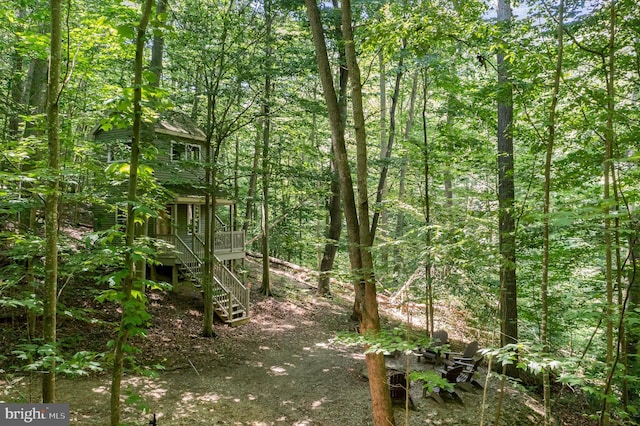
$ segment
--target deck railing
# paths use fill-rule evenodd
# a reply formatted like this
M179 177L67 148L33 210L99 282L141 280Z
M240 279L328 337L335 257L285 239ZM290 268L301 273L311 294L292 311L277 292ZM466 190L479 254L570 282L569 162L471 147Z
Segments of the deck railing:
M233 312L233 305L237 304L244 310L248 312L249 306L250 291L218 258L214 265L214 276L219 283L219 285L225 289L229 295L229 297L226 301L227 312Z
M214 302L220 309L224 310L228 319L231 321L234 311L242 310L249 313L250 291L224 264L221 260L215 257L213 279L217 285L214 291ZM204 245L201 239L196 236L192 240L192 248L183 240L178 235L172 234L157 235L156 237L173 245L175 251L182 264L191 276L202 282L203 268L203 262L199 256L193 252L204 253ZM227 232L233 241L233 234L242 234L242 249L244 249L244 232Z
M219 253L226 252L241 252L245 250L245 238L244 231L220 231L215 233L215 252Z

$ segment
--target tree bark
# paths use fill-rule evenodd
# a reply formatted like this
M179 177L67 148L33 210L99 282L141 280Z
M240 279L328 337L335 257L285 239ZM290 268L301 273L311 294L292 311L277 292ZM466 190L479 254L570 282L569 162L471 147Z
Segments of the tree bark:
M369 331L375 333L379 328L379 319L377 315L377 302L375 298L375 284L371 278L373 273L370 249L370 239L367 204L361 205L360 211L366 211L366 217L358 217L350 169L346 152L344 136L344 129L340 115L340 111L331 73L319 11L315 0L305 0L306 7L312 30L319 71L330 120L332 139L340 178L350 251L351 270L357 280L356 291L363 290L361 332ZM383 355L367 354L366 358L373 409L374 425L393 425L394 422ZM346 54L352 81L352 93L359 93L360 76L357 69L352 66L355 59L355 53L351 28L350 1L342 1L342 22ZM366 174L366 169L359 169L359 182L361 178L360 174ZM363 269L363 256L368 267ZM364 132L364 128L356 129L357 133ZM367 187L358 185L359 192ZM356 126L360 124L363 117L359 117ZM362 134L360 134L358 141L362 142ZM365 222L359 224L359 218ZM355 113L359 108L353 108ZM366 167L366 155L364 159Z
M540 293L541 305L541 326L540 337L543 348L543 353L547 355L550 353L549 338L549 309L548 304L549 270L550 260L549 256L550 248L550 216L551 168L555 138L556 113L563 57L563 34L564 0L559 0L557 38L558 47L553 89L548 120L548 135L544 176L543 226L543 253L542 276ZM543 391L544 413L544 424L547 426L551 424L551 388L549 367L545 366L543 370Z
M51 178L45 202L45 230L46 234L45 279L43 325L44 343L55 347L56 341L56 320L58 265L58 201L60 189L59 177L60 169L59 103L62 29L62 7L61 0L50 0L51 29L50 40L50 57L47 96L48 167L48 173ZM47 371L43 377L42 385L43 403L55 402L55 372L56 362L52 356Z
M367 180L367 143L360 72L357 60L352 28L351 5L350 0L342 0L342 30L350 82L353 116L356 140L356 153L358 200L357 217L359 221L359 236L361 264L361 271L357 274L364 285L364 300L360 325L361 332L375 334L380 331L380 326L373 261L371 252L372 244L372 235L370 231ZM382 353L366 353L366 359L369 375L369 381L374 421L374 425L391 425L395 424L388 385L384 357Z
M156 80L149 85L153 87L159 87L162 76L163 70L164 37L160 31L156 31L153 37L152 52L150 64L150 70L156 75ZM156 9L156 17L166 14L167 4L168 0L157 0Z
M123 284L123 294L121 322L116 339L114 351L114 365L112 374L111 395L111 426L118 426L120 422L120 399L122 375L123 375L124 347L130 334L130 325L127 321L130 309L126 305L131 300L135 276L135 260L132 255L135 241L135 214L134 205L137 199L137 174L139 162L141 130L142 122L142 75L145 34L151 12L152 0L145 0L142 13L137 31L134 70L133 101L133 123L128 191L128 196L126 234L126 257L125 261L128 272Z
M603 194L603 202L605 258L606 306L607 311L606 320L606 361L608 369L612 369L614 364L614 324L615 308L613 298L614 291L613 278L613 257L612 230L610 213L611 193L611 183L613 167L613 148L615 136L614 124L615 106L615 87L614 83L615 73L615 39L617 15L615 1L611 0L610 4L609 35L609 41L608 46L609 56L606 63L605 72L607 95L607 117L605 133L605 142L603 164L604 173ZM610 389L609 382L605 388L600 419L600 425L608 426L610 422L610 405L608 401Z
M415 103L417 95L418 81L418 75L416 72L413 77L412 89L410 99L407 121L405 127L403 138L405 142L409 140L413 124L415 109ZM405 154L401 165L400 174L398 194L398 200L402 206L405 198L405 193L407 165L409 160L408 154ZM397 214L396 228L395 233L396 239L399 239L403 238L404 230L404 214L402 209L400 209ZM401 270L404 263L404 258L403 253L400 247L395 247L395 254L394 271L398 272Z
M326 296L330 295L330 280L336 253L338 248L338 244L342 230L342 212L340 182L335 157L335 152L332 146L331 151L330 167L331 169L331 195L328 202L329 220L329 225L327 229L325 246L319 267L319 277L317 294L321 296ZM335 39L338 46L338 60L339 64L338 79L339 83L338 106L343 130L346 124L347 110L346 112L347 98L348 72L342 38L340 13L340 9L337 0L333 0L333 6L337 18L333 20ZM354 304L354 312L352 317L359 318L359 311L355 312L356 304Z
M518 339L516 265L516 247L515 224L513 213L513 207L515 194L514 177L513 138L512 134L513 118L513 96L508 63L504 59L504 52L499 51L497 55L498 73L498 128L497 132L498 176L498 198L500 270L500 304L501 326L501 346L516 343ZM510 0L499 0L497 11L498 22L502 27L503 32L508 33L512 17ZM517 375L516 365L513 364L507 367L507 374L512 377Z
M265 56L266 68L264 87L264 96L262 108L263 124L263 130L262 139L263 143L262 162L262 218L261 222L262 228L262 252L263 256L261 293L267 296L271 296L270 277L269 252L269 207L268 200L269 178L269 159L270 137L270 112L271 92L271 58L272 54L271 37L272 37L271 30L272 21L271 12L271 0L265 0L264 6L265 10L266 27Z

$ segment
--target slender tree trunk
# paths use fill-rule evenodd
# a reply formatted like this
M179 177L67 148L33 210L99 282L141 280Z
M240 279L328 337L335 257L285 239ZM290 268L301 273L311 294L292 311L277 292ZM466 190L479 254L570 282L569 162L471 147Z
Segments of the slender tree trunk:
M500 302L501 324L501 346L516 343L518 339L517 306L515 221L513 214L513 206L515 194L514 179L513 136L512 128L513 124L513 96L508 63L504 59L504 52L499 51L497 55L499 89L498 94L498 198L500 270ZM504 32L508 32L512 17L511 11L510 0L499 0L497 10L498 22L502 27ZM517 375L516 365L513 364L507 368L507 374L511 376Z
M268 199L269 177L269 159L270 137L270 122L271 82L271 57L272 53L271 38L271 0L266 0L264 5L265 9L266 29L266 37L265 58L267 70L266 70L264 86L264 99L262 108L263 124L263 132L262 139L263 143L262 162L262 193L263 197L262 202L262 252L263 256L261 293L267 296L271 296L270 279L269 246L269 208Z
M427 229L426 233L425 248L426 257L425 262L425 291L426 295L425 314L426 332L428 336L431 336L434 330L433 286L432 285L432 259L431 255L432 245L431 239L430 202L430 173L429 169L430 165L429 150L427 131L427 107L428 81L426 71L425 71L423 82L422 126L423 148L423 153L424 171L423 175L425 191L425 225Z
M342 229L342 212L340 182L340 178L337 168L334 150L332 146L330 164L332 178L331 185L331 194L328 205L329 215L329 225L327 231L325 246L319 269L319 281L317 293L325 296L330 294L330 280L334 262ZM335 40L339 46L338 51L339 70L338 73L339 89L338 98L338 105L342 128L346 126L348 72L342 38L340 12L339 6L337 0L333 0L333 7L336 12L336 19L333 19ZM359 312L354 312L352 317L359 317ZM357 305L358 304L354 304L354 309Z
M614 322L615 308L613 298L614 291L613 284L613 250L610 212L611 194L611 184L613 165L613 149L615 136L614 125L615 103L615 88L614 84L615 72L615 38L617 15L616 2L611 0L610 4L609 37L608 49L609 55L606 65L607 109L607 118L605 136L605 148L603 165L604 169L604 192L603 196L604 212L605 275L606 287L606 304L607 308L606 323L606 339L607 345L606 362L609 369L613 368L614 360ZM610 425L610 405L608 401L610 387L606 386L600 419L600 424L606 426Z
M47 99L48 166L49 174L52 178L48 186L48 192L45 203L46 257L45 262L45 279L43 325L44 343L56 346L56 319L58 264L58 212L60 157L59 113L61 49L62 31L61 19L62 11L61 0L50 0L51 23L50 54ZM55 402L55 360L52 356L48 369L43 378L42 385L43 403Z
M555 141L556 113L563 57L563 34L564 0L559 0L558 15L557 41L558 45L556 68L554 74L554 82L548 121L548 135L544 176L543 228L543 253L542 276L540 293L541 301L541 328L540 337L543 348L543 353L547 355L550 353L549 338L549 309L548 305L549 271L550 261L549 257L550 245L550 203L551 181L551 167ZM544 421L545 426L551 425L551 388L549 367L545 366L543 370L543 385Z
M381 165L385 167L387 138L387 122L386 118L387 110L386 81L387 76L385 62L384 52L382 48L378 54L380 81L379 85L380 95L380 155ZM386 195L387 188L386 183L380 192L380 201L376 200L376 204L374 210L374 216L372 222L372 233L374 236L371 241L375 241L375 233L377 229L377 222L380 220L383 236L386 235L387 209L381 201ZM384 244L379 247L381 267L386 270L388 262L388 247ZM375 197L378 198L378 193ZM382 177L382 172L380 178Z
M315 0L305 0L306 7L312 30L319 71L329 115L332 137L340 178L350 251L351 269L353 274L359 278L355 291L363 290L361 332L376 332L379 328L379 319L377 315L377 302L375 298L375 285L371 279L373 270L370 251L370 238L368 216L364 224L360 224L356 207L355 197L344 137L344 130L330 68L318 6ZM366 355L373 409L374 425L393 425L394 421L387 381L383 355L368 354ZM342 3L342 23L347 56L354 92L358 93L360 79L359 72L351 66L355 60L355 52L352 44L350 3L347 1ZM361 240L362 229L366 239ZM358 171L366 174L366 168ZM358 125L363 117L358 117ZM368 240L369 245L361 243ZM366 203L363 210L368 210ZM364 263L368 268L363 268ZM347 46L351 43L351 49ZM366 264L362 260L364 256ZM354 108L354 112L359 108ZM359 185L359 190L363 188Z
M249 182L248 189L245 213L245 217L242 229L246 233L252 218L253 206L255 198L257 182L258 167L260 156L261 149L260 138L256 136L256 141L254 145L254 151L252 169Z
M358 202L357 215L359 222L359 236L361 263L362 271L358 274L364 285L364 300L360 327L362 332L376 333L380 332L380 326L373 261L371 252L372 244L372 235L370 231L367 180L367 143L360 72L357 60L352 28L351 7L351 0L342 0L342 27L347 63L351 85L351 94L357 153L356 157L357 173ZM382 353L367 353L366 359L369 375L369 381L374 421L375 425L391 425L395 424L388 386L384 357Z
M640 308L640 277L638 271L640 260L640 221L637 216L631 216L629 244L628 290L629 304L628 308L629 312L637 312L636 310ZM626 341L626 352L628 361L626 365L626 374L631 377L638 377L640 374L640 330L631 323L627 322L625 331ZM628 389L628 404L637 404L639 396L638 385L634 384L632 389Z
M319 277L317 293L320 296L327 296L331 294L330 289L330 279L334 261L342 228L342 212L340 198L340 184L338 175L333 157L333 150L332 148L331 169L331 195L328 202L329 220L329 225L327 229L326 240L325 246L319 269Z
M400 95L400 91L401 81L404 74L402 71L398 71L396 75L394 90L390 112L388 140L381 151L382 167L380 174L376 195L376 208L372 220L370 232L372 241L374 242L379 219L384 210L381 204L386 193L386 182L389 166L389 162L395 140L396 114L397 105ZM397 68L403 69L402 55ZM403 40L402 51L405 48Z
M21 79L23 64L23 59L19 52L15 51L12 55L12 65L13 75L10 81L11 108L8 114L8 135L9 139L17 139L19 132L19 128L21 119L20 114L23 108L21 103L23 86Z
M405 196L405 192L407 165L409 161L408 154L405 154L402 163L399 182L398 197L401 207L397 214L396 231L395 230L396 239L402 238L404 231L404 216L402 206ZM403 139L405 142L409 140L413 124L415 109L415 103L417 95L418 81L418 73L415 73L413 77L412 89L410 99L407 122L405 127ZM404 256L400 247L395 247L395 254L394 271L398 272L402 269L404 262Z
M211 86L207 80L207 135L205 143L205 205L204 253L202 279L203 301L204 303L202 336L207 337L216 337L213 327L214 314L213 297L214 252L215 252L213 236L216 217L215 216L214 204L216 196L215 189L215 169L214 167L215 161L212 150L213 127L214 129L213 117L215 105L214 95L211 90Z
M121 322L116 339L114 350L114 365L112 374L111 395L111 426L118 426L120 422L120 402L121 384L123 372L123 364L125 351L124 347L129 336L131 324L127 321L131 311L127 306L132 297L134 281L136 275L135 268L135 260L132 255L135 241L135 213L134 208L137 198L137 174L139 162L141 129L142 123L142 109L141 105L142 93L142 70L145 36L146 30L151 12L152 0L145 0L142 14L137 30L133 93L133 129L128 190L128 195L126 235L126 265L128 272L123 284L123 294Z

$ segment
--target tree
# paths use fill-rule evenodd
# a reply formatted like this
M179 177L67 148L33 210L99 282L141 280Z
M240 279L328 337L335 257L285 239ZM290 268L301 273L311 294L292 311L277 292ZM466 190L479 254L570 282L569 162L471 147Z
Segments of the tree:
M138 172L142 123L142 74L146 31L150 18L153 0L145 0L137 29L136 40L136 52L134 65L133 104L133 125L129 171L127 206L126 237L126 256L125 260L126 272L122 288L122 311L121 320L115 343L111 390L111 426L118 426L120 422L120 394L126 341L139 323L133 319L139 316L137 312L139 306L136 299L140 297L133 294L136 272L135 238L136 234L136 215Z
M329 115L332 134L332 140L339 170L344 210L347 223L347 231L350 244L359 244L351 252L351 270L357 280L357 285L362 293L362 300L360 329L362 333L375 333L380 330L375 287L373 280L373 264L370 250L371 248L366 187L366 137L363 117L360 75L356 61L351 25L351 6L348 0L342 2L342 27L347 63L351 82L354 117L356 122L357 146L359 208L357 210L344 139L344 131L336 94L333 84L317 3L313 0L306 0L305 3L313 35L319 71ZM388 388L383 354L367 353L366 357L372 401L374 424L379 425L394 424L393 414Z
M62 26L62 9L61 0L52 0L50 4L51 20L49 72L47 90L47 123L48 145L48 165L50 180L45 205L46 252L45 269L45 282L43 324L44 343L55 347L56 343L57 284L58 276L58 211L60 160L59 107L59 102L61 94L60 81ZM47 372L44 376L42 384L43 394L43 403L55 402L55 372L56 364L55 357L51 357Z
M514 212L514 202L515 192L514 181L513 136L513 91L511 85L509 73L509 65L502 50L497 53L498 75L498 125L497 134L498 146L497 150L498 172L498 197L500 272L501 346L518 342L517 305L516 264L516 242ZM499 0L497 10L498 22L504 34L508 33L511 22L511 9L510 0ZM516 375L515 364L507 367L507 373L512 376Z
M556 115L563 57L563 43L564 1L560 0L558 5L557 50L556 69L555 67L553 90L549 111L546 155L544 173L543 225L543 245L542 276L540 292L541 306L541 323L540 338L543 349L543 354L547 355L550 351L549 342L549 315L548 298L550 253L550 203L551 181L551 167L554 148L556 127ZM549 366L545 366L543 373L543 394L545 413L544 412L545 425L551 425L551 389Z
M272 78L272 47L271 43L272 33L272 25L271 0L265 0L264 8L266 27L265 50L265 72L264 91L262 105L262 121L263 131L262 138L263 142L262 163L262 218L261 222L262 226L262 257L263 263L261 292L267 296L271 296L269 251L269 199L268 195L269 183L269 152L271 121L270 112Z

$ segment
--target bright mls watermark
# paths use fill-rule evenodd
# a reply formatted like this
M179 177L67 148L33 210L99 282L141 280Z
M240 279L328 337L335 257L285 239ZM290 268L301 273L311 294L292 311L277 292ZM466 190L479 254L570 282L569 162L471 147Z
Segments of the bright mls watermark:
M0 403L0 425L4 426L25 425L54 426L69 426L69 404L8 404Z

